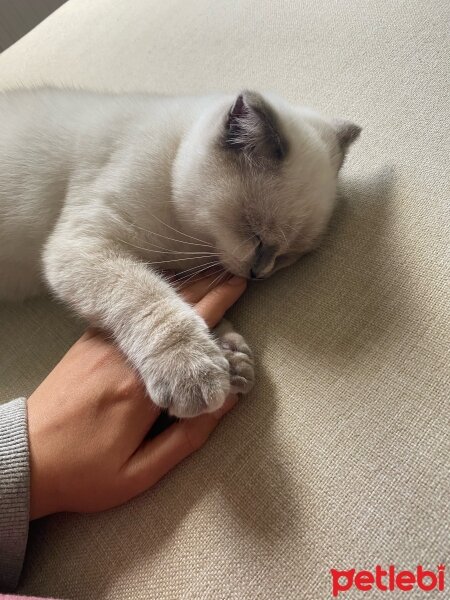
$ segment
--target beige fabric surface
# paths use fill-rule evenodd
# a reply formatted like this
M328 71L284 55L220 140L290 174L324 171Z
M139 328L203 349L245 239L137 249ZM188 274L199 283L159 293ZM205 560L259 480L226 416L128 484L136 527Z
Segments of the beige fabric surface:
M350 117L364 127L362 138L353 149L342 175L342 199L322 249L266 282L253 285L230 316L254 347L258 362L258 383L253 393L225 420L208 445L149 492L122 508L95 516L60 515L32 524L21 591L77 599L280 599L320 600L331 598L330 568L373 568L377 563L413 569L420 563L435 568L449 557L449 268L449 33L448 0L415 1L241 0L135 0L131 2L72 0L0 57L0 87L41 83L177 93L252 88L276 90L292 101L309 104L329 114ZM0 399L30 393L83 328L61 307L45 298L0 308ZM442 598L442 594L352 591L341 598Z

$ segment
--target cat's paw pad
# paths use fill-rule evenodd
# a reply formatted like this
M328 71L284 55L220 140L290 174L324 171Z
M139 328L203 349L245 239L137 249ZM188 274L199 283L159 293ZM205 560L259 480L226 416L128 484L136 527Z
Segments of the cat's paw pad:
M246 394L252 389L255 379L253 353L242 336L235 332L228 332L219 338L219 343L229 364L231 389L232 393L239 393Z

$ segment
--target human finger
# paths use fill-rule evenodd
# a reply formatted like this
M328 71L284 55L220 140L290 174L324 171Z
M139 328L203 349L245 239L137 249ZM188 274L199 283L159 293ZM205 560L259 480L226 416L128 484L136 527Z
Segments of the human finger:
M219 280L224 278L226 273L223 269L218 270L217 267L201 273L196 277L192 277L192 279L188 279L174 280L172 283L187 303L194 304L201 300L214 287L218 284Z
M196 311L203 317L209 327L214 327L221 320L228 309L236 302L246 289L247 285L247 281L243 278L235 276L216 287L206 294L195 306Z
M153 439L144 442L132 457L127 465L126 483L129 487L131 497L141 493L152 486L184 459L203 446L222 418L226 414L238 403L238 396L230 396L221 408L213 413L206 413L194 418L181 420L172 425Z

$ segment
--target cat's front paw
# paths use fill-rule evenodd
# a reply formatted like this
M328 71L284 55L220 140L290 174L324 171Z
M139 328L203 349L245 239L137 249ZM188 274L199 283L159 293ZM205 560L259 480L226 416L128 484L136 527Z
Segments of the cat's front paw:
M160 407L168 410L169 414L180 418L193 417L206 412L213 412L221 407L230 391L230 367L220 348L206 333L201 341L196 339L196 343L182 343L164 351L157 360L153 360L150 376L146 380L147 388L153 401Z
M223 351L225 357L228 361L230 369L230 374L231 392L246 394L252 389L255 380L253 355L251 350L242 336L234 331L230 331L220 336L219 343Z

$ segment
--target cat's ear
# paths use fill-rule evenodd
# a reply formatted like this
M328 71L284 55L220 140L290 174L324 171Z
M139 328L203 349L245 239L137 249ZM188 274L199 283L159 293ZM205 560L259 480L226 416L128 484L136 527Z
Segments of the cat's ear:
M342 154L341 167L343 163L346 155L350 146L359 136L362 130L362 128L356 124L350 121L343 119L337 118L332 120L332 124L336 132L339 146Z
M223 139L226 147L248 158L253 162L263 159L265 163L268 160L278 164L286 155L288 146L280 130L276 113L260 94L248 90L240 93L227 114Z

